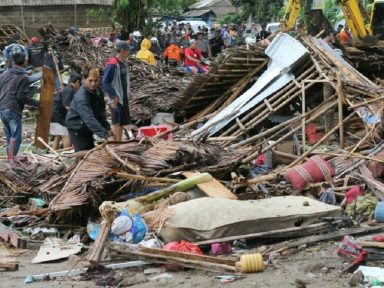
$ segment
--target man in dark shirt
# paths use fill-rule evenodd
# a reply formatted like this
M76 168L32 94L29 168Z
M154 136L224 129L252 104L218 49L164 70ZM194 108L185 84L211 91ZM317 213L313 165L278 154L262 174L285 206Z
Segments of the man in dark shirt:
M210 40L210 44L211 48L212 57L216 57L219 53L221 53L223 45L224 45L222 38L220 35L220 31L216 31L215 33L215 37L214 38Z
M267 38L272 34L270 32L266 30L266 25L264 25L266 24L262 25L262 29L258 32L257 37L257 41L265 40Z
M112 131L115 137L115 140L120 141L122 140L123 126L130 124L129 97L130 83L127 64L126 62L129 52L129 47L127 43L122 41L117 43L115 49L117 54L109 59L103 74L102 85L109 98L112 121Z
M27 56L23 46L19 45L14 45L9 51L9 55L12 62L12 67L7 69L0 77L0 118L3 125L4 133L6 137L6 146L8 159L11 160L16 156L20 147L22 139L22 113L25 104L37 107L38 106L38 102L32 99L32 91L29 86L30 84L25 68L23 67Z
M59 149L61 139L63 139L63 149L71 146L70 138L69 138L67 130L65 126L65 118L68 110L70 106L75 94L80 87L81 83L81 75L75 72L71 74L68 84L61 92L57 92L54 97L50 129L50 134L55 136L55 138L52 146L55 150Z
M35 68L38 67L42 67L44 62L44 59L45 47L42 45L37 37L32 37L31 40L31 44L32 45L28 46L29 64Z

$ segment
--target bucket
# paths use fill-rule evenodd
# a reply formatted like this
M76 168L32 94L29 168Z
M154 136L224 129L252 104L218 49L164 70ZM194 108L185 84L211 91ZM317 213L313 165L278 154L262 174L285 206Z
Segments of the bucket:
M384 202L378 202L375 209L375 214L374 214L376 222L384 222Z

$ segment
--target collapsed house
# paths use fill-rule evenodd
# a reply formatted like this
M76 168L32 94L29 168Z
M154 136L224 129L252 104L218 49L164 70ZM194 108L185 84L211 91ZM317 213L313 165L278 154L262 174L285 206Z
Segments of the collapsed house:
M30 215L19 221L26 223L48 221L65 225L77 221L84 226L90 216L94 222L101 214L102 220L88 259L99 262L114 220L126 209L130 215L141 215L147 226L166 242L187 240L202 246L242 239L266 238L269 234L280 238L331 231L334 227L322 222L322 218L335 219L343 213L355 220L369 219L379 200L384 201L384 185L377 177L383 176L383 159L380 153L384 148L381 138L381 120L384 89L374 83L350 65L339 52L320 39L304 36L297 39L281 32L265 50L262 46L230 48L218 57L208 75L192 77L176 71L163 71L131 59L132 87L132 109L138 119L145 121L159 112L183 110L187 121L181 124L168 123L171 127L155 136L121 143L106 142L87 152L66 156L49 158L31 153L16 167L4 166L0 179L4 196L19 195L28 199L29 193L36 193L46 201L44 209L21 204L2 211L0 217ZM163 254L146 248L137 253L113 244L111 249L121 250L135 258L164 262ZM357 188L366 198L356 197L349 203L346 191ZM357 210L358 201L366 201L369 210ZM180 191L187 191L196 186L199 193L190 192L192 196ZM346 198L348 204L344 212L340 205ZM164 137L172 133L173 141L164 141ZM197 267L188 262L183 257L185 267ZM90 49L84 48L78 55L86 55ZM231 262L229 271L236 270ZM330 220L335 226L340 220ZM22 171L17 181L12 180ZM269 208L279 206L279 211ZM91 56L77 57L83 60ZM220 268L211 266L215 272Z

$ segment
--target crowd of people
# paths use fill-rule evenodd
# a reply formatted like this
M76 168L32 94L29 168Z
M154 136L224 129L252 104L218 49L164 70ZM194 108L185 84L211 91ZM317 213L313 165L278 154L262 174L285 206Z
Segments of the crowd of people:
M51 68L55 76L55 91L50 128L50 133L54 138L52 145L54 149L73 147L75 151L87 150L94 147L94 142L101 139L122 141L123 127L131 123L129 108L130 79L126 59L130 55L151 65L167 65L181 68L190 73L207 73L205 59L217 56L223 49L236 45L244 33L253 33L245 30L245 26L224 25L210 28L201 25L195 32L189 23L178 23L174 20L171 25L154 30L152 34L145 37L138 31L133 32L126 41L121 39L117 33L111 33L106 44L114 48L115 52L106 63L102 71L97 67L91 64L87 65L80 71L72 72L67 82L63 87L58 76L62 66L59 55L43 41L43 43L36 37L32 37L30 43L27 47L22 45L16 34L2 52L6 62L6 69L0 75L0 118L5 131L7 154L9 159L14 159L18 152L22 141L22 112L25 104L39 108L39 102L34 100L26 68L28 66L37 71L41 71L43 65ZM111 123L107 122L104 95L107 96L111 117ZM260 41L269 35L262 29L256 33ZM76 35L76 30L69 28L68 37Z

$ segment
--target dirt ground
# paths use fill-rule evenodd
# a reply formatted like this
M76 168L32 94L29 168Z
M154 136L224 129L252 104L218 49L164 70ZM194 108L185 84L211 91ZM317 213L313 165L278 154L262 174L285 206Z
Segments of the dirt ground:
M348 287L349 275L340 276L340 271L346 263L336 255L337 242L328 242L306 248L294 254L281 258L275 258L262 273L244 274L244 278L228 283L222 283L213 277L221 274L195 270L177 271L167 271L160 266L144 266L140 268L120 270L116 270L123 278L123 283L118 287L141 287L145 288L162 287L188 288L193 287L231 287L236 288L253 287L257 288L268 287ZM20 263L18 271L0 272L2 281L0 287L8 288L19 287L28 287L32 288L43 287L74 287L78 288L99 287L93 281L80 281L76 278L72 279L62 278L53 280L34 282L25 286L24 279L29 274L38 274L71 269L71 263L67 260L53 263L35 264L29 263L37 252L32 250L16 250L3 247L0 251L0 258L12 259ZM165 273L173 275L170 279L152 280L147 279ZM154 274L144 276L144 269L155 268ZM377 265L380 263L374 262L370 265ZM307 286L299 286L304 282Z

